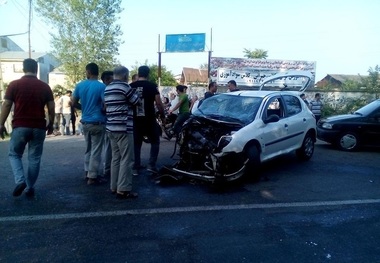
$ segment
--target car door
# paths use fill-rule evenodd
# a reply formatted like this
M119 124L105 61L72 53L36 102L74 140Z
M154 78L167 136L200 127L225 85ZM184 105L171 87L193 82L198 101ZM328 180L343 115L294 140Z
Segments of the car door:
M361 128L364 130L361 140L363 140L363 143L370 145L376 146L380 146L380 108L377 108L367 117L365 122Z
M307 116L303 110L302 103L303 103L297 96L290 94L286 94L282 96L284 102L285 108L285 113L284 119L286 119L286 129L287 133L286 136L287 148L294 149L298 148L302 144L307 126L307 122L310 121Z
M260 133L261 141L262 153L261 157L262 161L269 159L280 154L283 150L287 148L288 142L286 141L287 133L287 121L284 117L284 106L281 96L277 95L272 97L268 99L264 106L261 117L264 123ZM276 115L280 118L277 122L273 122L265 123L267 118L272 115Z

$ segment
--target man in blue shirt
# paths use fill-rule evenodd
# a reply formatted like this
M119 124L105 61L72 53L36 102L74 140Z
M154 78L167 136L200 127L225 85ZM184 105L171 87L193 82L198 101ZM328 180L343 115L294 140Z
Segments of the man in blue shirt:
M86 71L87 79L77 84L73 95L73 100L74 106L82 110L82 117L81 122L83 126L84 135L86 143L86 148L84 164L84 168L86 175L88 186L105 182L98 177L98 173L101 162L101 156L105 132L105 125L106 119L104 109L104 91L106 86L98 80L99 70L98 65L94 63L89 63L86 67Z

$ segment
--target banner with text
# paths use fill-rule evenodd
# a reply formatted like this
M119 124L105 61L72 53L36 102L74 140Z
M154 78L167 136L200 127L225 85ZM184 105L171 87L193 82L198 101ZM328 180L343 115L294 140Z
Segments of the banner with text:
M309 71L315 76L316 62L310 61L286 60L274 60L254 59L234 58L212 57L210 61L210 76L212 81L216 81L218 85L226 85L229 80L235 80L238 86L259 86L265 78L276 74L281 71L298 70ZM297 79L293 79L293 84L297 87Z

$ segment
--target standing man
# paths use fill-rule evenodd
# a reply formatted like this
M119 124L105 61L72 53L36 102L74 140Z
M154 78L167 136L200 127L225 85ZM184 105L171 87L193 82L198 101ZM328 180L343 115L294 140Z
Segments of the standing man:
M199 101L197 108L200 107L204 100L211 97L215 95L217 91L217 83L213 81L214 82L210 82L208 87L208 91L204 93L204 98Z
M61 134L64 135L70 135L70 129L71 111L71 107L72 103L71 100L71 96L72 92L69 90L67 90L65 94L61 97L62 112L63 120L63 125L61 130Z
M112 153L110 141L107 135L105 135L104 138L103 149L102 156L104 161L103 170L103 176L107 178L109 178L111 173L110 170L111 165ZM114 75L113 71L104 71L101 75L101 79L103 83L107 86L114 80Z
M307 106L309 109L309 103L307 99L306 100L306 96L303 92L300 96L300 97L304 102Z
M97 64L93 63L89 63L86 67L86 71L87 79L77 84L73 95L73 101L74 107L82 110L82 118L80 122L83 124L83 129L86 145L86 150L84 160L84 168L88 185L93 185L106 182L99 177L98 176L98 172L100 167L102 150L105 132L105 121L106 121L104 109L104 96L105 84L98 81L99 70Z
M316 118L316 122L318 122L321 117L322 110L323 104L321 100L319 99L321 98L320 93L316 93L315 96L314 100L311 101L309 105L310 105L310 109L315 116Z
M61 95L63 95L59 92L55 97L54 104L55 102L55 111L54 128L54 132L53 130L54 135L62 135L62 133L60 132L62 128L62 110Z
M230 80L230 82L229 80L227 84L228 88L229 93L230 92L239 91L238 87L237 89L237 84L235 80Z
M71 115L70 122L71 120L72 130L72 135L75 135L76 133L76 118L78 117L78 113L76 111L75 107L73 105L72 101L70 101ZM72 95L72 91L68 91L68 93L71 100Z
M13 196L20 196L26 188L26 194L29 198L34 196L34 186L37 180L39 174L41 157L43 152L43 146L46 135L46 129L49 136L53 131L53 127L55 111L53 94L49 85L37 79L38 63L34 60L29 58L23 61L23 70L25 74L21 79L13 81L9 84L5 94L0 116L0 135L3 140L6 132L4 125L12 107L14 104L14 114L12 124L13 129L9 147L9 158L15 180L16 186L13 192ZM24 172L22 157L27 143L28 145L28 169ZM47 106L49 119L46 126L45 112L44 107Z
M123 199L128 198L135 198L139 195L132 191L132 185L134 158L133 120L133 109L139 102L139 98L136 90L131 88L127 83L129 75L129 72L127 68L123 66L119 66L114 69L114 81L106 87L105 92L104 99L106 107L106 112L107 120L106 129L112 149L111 174L111 178L110 187L112 192L116 194L117 198Z
M208 91L206 93L205 91L204 98L205 99L206 99L216 94L217 90L217 83L213 81L214 82L210 82L208 87Z
M138 69L138 80L130 84L132 88L136 89L137 92L142 103L137 107L134 120L134 143L135 153L134 174L138 175L138 170L142 168L141 163L141 149L144 136L147 136L151 145L149 162L147 168L147 170L153 173L157 173L156 163L157 161L159 150L161 129L156 120L155 107L156 106L159 112L163 124L165 124L165 115L163 106L158 88L155 83L148 81L150 70L148 66L140 66Z

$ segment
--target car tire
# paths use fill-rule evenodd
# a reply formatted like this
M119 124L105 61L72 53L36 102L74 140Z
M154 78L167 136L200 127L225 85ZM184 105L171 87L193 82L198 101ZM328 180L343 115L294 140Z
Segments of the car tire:
M337 141L338 148L345 151L356 151L359 145L359 141L358 137L355 133L351 132L345 132L340 135L338 140Z
M248 146L246 150L246 155L248 159L248 161L246 165L245 176L248 179L254 179L255 181L260 179L260 171L261 167L260 156L260 151L258 147L256 145L252 144L253 145Z
M296 150L296 154L299 159L303 161L308 161L312 156L314 152L314 139L310 133L308 133L305 137L303 141L302 146L298 149Z

